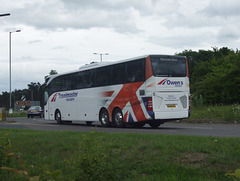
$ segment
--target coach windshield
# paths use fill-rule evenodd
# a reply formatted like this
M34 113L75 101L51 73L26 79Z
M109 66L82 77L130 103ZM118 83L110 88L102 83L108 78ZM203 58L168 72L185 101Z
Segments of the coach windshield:
M187 59L183 57L171 56L152 56L151 59L152 68L153 72L153 75L157 77L186 77L187 75L186 60Z

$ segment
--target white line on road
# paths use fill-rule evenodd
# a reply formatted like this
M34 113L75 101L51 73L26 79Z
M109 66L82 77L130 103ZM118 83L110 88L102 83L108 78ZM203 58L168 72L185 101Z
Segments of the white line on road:
M50 127L59 126L59 125L55 124L57 125L51 125L47 124L47 125L46 124L42 124L30 123L9 123L12 125L24 125L37 126L50 126ZM3 123L6 124L10 124L8 123Z

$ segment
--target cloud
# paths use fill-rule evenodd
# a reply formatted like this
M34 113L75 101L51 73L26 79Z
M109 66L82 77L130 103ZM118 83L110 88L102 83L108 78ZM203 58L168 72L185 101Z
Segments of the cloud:
M80 10L93 9L99 12L103 11L105 12L109 12L110 14L113 12L117 12L118 14L123 13L128 13L126 10L133 8L139 11L144 14L146 14L153 13L153 9L158 1L160 0L142 0L144 1L134 0L129 1L127 0L113 0L115 1L109 0L100 0L102 1L96 0L91 0L87 1L83 0L70 0L66 1L64 0L60 0L68 10L69 9L77 11L80 9ZM160 1L163 2L162 0Z
M43 41L39 40L33 40L28 42L30 43L29 44L41 43Z
M192 29L188 29L180 27L181 28L168 29L164 30L161 34L149 37L149 41L160 46L164 46L173 48L178 49L188 49L202 47L208 42L210 44L215 42L215 40L211 38L214 34L213 30L212 32L210 28Z
M127 0L114 0L116 1L108 0L93 0L89 1L83 0L53 0L47 1L43 0L41 1L31 1L27 3L21 3L21 5L15 7L12 13L15 17L10 20L15 23L29 25L34 27L37 29L46 29L54 31L57 30L64 30L69 28L78 29L103 28L111 28L118 32L123 33L139 33L140 31L136 25L136 20L134 14L136 11L140 13L140 15L146 17L155 15L160 16L164 16L174 14L179 4L172 0L167 1L163 0L142 0L144 1L134 0L129 1Z
M231 41L238 41L240 39L239 34L240 36L240 29L234 26L225 26L227 27L222 27L219 31L217 35L217 38L220 43L229 43Z
M123 7L124 3L112 3L109 1L76 1L72 0L70 1L53 0L49 1L34 1L31 3L27 3L21 6L16 8L12 13L14 15L13 22L32 26L38 29L60 30L64 30L69 28L78 29L88 29L96 27L103 28L112 28L120 32L137 32L138 30L135 25L134 19L132 17L132 6L124 6Z
M56 46L58 47L53 47L52 50L65 50L67 48L63 46Z
M239 8L240 6L240 1L238 0L218 1L220 0L211 0L209 4L202 12L211 17L219 16L225 18L233 16L238 16L239 18L240 14Z

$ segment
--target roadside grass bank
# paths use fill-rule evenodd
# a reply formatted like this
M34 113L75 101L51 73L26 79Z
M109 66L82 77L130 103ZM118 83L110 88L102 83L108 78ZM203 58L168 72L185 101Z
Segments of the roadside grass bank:
M236 104L232 105L220 105L206 106L202 106L192 107L191 110L191 115L189 119L184 120L185 122L200 123L240 123L240 106L239 104Z
M6 111L6 116L7 118L16 117L27 117L27 111L15 111L11 114L10 115L8 111Z
M127 134L111 133L101 133L93 131L84 133L80 132L52 132L12 129L0 129L0 168L0 180L65 180L140 180L187 181L200 181L198 180L211 181L215 180L220 181L236 180L236 176L226 176L229 170L235 170L240 168L240 138L228 138L164 135Z

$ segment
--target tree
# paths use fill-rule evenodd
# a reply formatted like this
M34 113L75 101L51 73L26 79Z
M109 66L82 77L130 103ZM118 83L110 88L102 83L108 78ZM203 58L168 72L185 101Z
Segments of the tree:
M30 82L32 83L28 84L28 87L30 91L31 95L31 99L29 100L36 101L40 101L41 99L41 92L40 87L41 89L41 85L38 81L38 83Z
M196 97L203 96L205 103L210 104L215 104L222 103L226 104L233 103L238 103L240 99L240 52L231 50L226 47L218 48L214 47L212 51L199 50L198 52L186 51L186 50L178 55L184 55L188 57L189 63L193 69L190 74L191 88L191 94Z
M58 74L59 73L55 70L51 70L49 73L49 75L52 75ZM45 77L45 82L47 80L48 76L48 75L46 76Z
M0 94L0 107L7 107L5 108L9 109L9 98L10 100L9 96L10 98L9 92L5 92L7 91L1 93L3 94Z
M49 74L50 75L58 74L59 73L55 70L51 70Z

